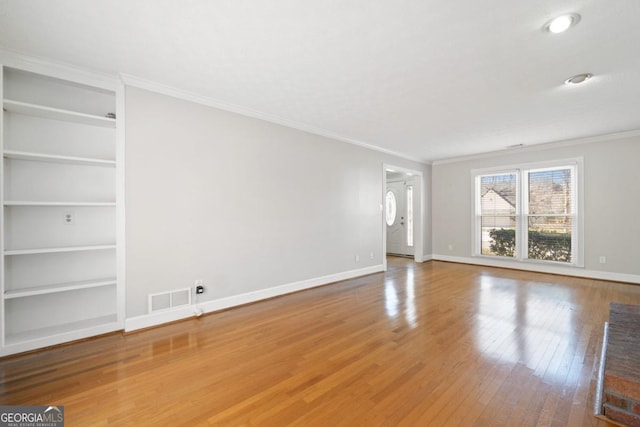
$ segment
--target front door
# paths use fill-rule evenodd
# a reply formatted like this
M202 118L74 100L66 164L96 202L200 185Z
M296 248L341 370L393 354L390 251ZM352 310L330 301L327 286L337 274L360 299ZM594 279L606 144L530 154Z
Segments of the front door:
M413 199L412 195L413 189L413 185L405 181L387 182L387 193L385 199L385 218L387 225L387 253L391 254L408 255L414 255L413 240Z

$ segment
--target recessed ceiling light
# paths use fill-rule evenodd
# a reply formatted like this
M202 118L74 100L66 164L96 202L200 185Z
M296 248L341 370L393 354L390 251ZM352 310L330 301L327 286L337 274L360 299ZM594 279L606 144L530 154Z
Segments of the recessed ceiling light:
M590 73L582 73L584 74L579 74L571 77L566 80L565 79L565 84L570 84L568 85L575 84L579 84L584 82L588 80L594 76Z
M571 27L577 24L580 20L580 15L576 14L565 14L557 17L549 21L543 26L543 30L556 34L561 33L567 31Z

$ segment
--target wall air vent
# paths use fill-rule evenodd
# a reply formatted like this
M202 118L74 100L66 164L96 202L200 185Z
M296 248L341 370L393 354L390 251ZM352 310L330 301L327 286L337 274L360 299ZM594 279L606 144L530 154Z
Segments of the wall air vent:
M149 294L148 297L148 312L151 313L170 310L179 307L191 305L191 288L185 288L183 289L175 290L161 293Z

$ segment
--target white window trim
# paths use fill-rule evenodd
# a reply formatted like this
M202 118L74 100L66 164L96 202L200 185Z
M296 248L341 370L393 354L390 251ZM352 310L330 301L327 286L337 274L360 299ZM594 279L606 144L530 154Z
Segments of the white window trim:
M472 246L471 250L472 256L477 257L535 264L558 265L562 266L584 268L584 161L582 157L541 162L523 163L490 168L475 169L471 170L472 205ZM575 220L574 233L572 233L572 263L555 261L537 260L526 258L527 236L527 225L524 207L523 195L526 194L526 182L522 177L524 171L547 169L554 169L563 166L573 166L575 175L575 189L573 193L575 210ZM514 258L492 255L485 255L481 253L481 228L479 210L480 212L479 184L478 176L483 175L506 174L516 172L516 181L516 227L517 233L521 235L520 244L516 246L516 253Z

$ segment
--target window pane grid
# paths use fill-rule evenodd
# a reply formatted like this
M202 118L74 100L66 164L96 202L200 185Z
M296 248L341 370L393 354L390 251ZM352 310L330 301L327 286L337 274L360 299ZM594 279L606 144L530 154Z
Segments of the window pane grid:
M523 259L569 263L576 263L577 233L577 205L576 174L577 166L571 165L537 169L525 169L497 174L485 175L476 175L476 223L477 231L476 250L478 254Z

